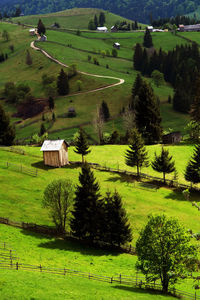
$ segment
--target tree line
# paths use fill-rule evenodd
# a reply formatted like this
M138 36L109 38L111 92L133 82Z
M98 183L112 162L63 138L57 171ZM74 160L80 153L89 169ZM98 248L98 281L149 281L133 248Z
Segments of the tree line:
M150 76L154 70L158 70L160 72L164 74L164 78L167 82L171 83L175 90L173 101L173 108L178 111L183 112L189 112L192 103L195 96L196 89L195 84L199 75L200 69L199 51L197 43L192 43L192 45L186 45L176 46L176 48L172 50L167 53L160 48L159 52L154 49L153 54L149 54L147 47L142 48L141 44L136 44L133 59L133 63L135 70L142 71L140 72L144 75Z

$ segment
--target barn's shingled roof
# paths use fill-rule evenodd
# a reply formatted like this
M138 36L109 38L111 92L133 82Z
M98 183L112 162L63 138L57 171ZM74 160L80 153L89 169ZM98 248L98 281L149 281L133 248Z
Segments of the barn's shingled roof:
M59 151L61 149L63 142L65 143L68 148L69 145L64 141L66 140L45 140L43 143L42 147L41 147L40 151Z

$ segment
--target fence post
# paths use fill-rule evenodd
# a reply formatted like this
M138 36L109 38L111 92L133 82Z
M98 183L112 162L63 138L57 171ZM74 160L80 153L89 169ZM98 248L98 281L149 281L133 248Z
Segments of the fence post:
M4 241L4 250L6 247L6 243Z
M120 285L121 283L121 273L119 277L120 279Z
M110 281L111 285L113 281L113 277L111 277L111 283Z
M17 261L16 263L16 270L20 269L19 268L19 265Z
M89 280L90 278L90 272L89 274Z
M36 178L38 174L38 170L36 168Z
M10 250L10 259L12 259L12 250Z
M64 276L66 273L66 271L64 267Z
M195 300L196 300L196 290L195 292Z
M42 267L40 263L39 269L40 267L40 272L42 272Z

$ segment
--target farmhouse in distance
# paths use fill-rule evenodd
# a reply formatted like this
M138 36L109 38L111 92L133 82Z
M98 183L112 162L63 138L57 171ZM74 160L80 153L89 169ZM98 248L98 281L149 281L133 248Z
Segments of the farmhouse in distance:
M68 164L69 164L68 155L68 147L69 147L68 143L64 140L45 140L40 150L41 151L43 151L43 156L44 164L49 166L58 167L64 166Z

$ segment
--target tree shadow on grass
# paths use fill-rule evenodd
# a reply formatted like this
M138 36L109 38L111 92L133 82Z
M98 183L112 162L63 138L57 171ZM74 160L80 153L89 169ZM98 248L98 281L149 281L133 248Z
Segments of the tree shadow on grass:
M112 250L105 249L98 247L100 246L89 244L91 245L86 244L86 242L82 242L74 240L70 240L66 239L64 240L56 239L55 239L48 242L42 243L39 244L38 247L50 249L54 249L63 250L74 252L78 252L84 255L101 256L109 255L116 256L120 255L120 252L117 251L112 249Z
M171 192L167 195L165 197L166 199L170 199L180 201L186 201L188 202L199 201L199 193L196 191L194 191L190 192L190 195L189 200L187 200L185 199L183 193L182 195L182 191L176 190L171 190Z
M115 175L107 179L106 181L111 182L115 182L120 181L122 183L126 182L128 184L132 183L137 179L133 176L132 176L124 174L115 174Z
M149 300L152 294L152 296L154 296L158 295L166 297L170 297L172 300L172 295L167 294L163 294L162 291L158 291L150 289L145 289L134 287L119 285L114 285L116 286L112 286L112 288L118 289L130 292L144 294L147 296L149 296Z

